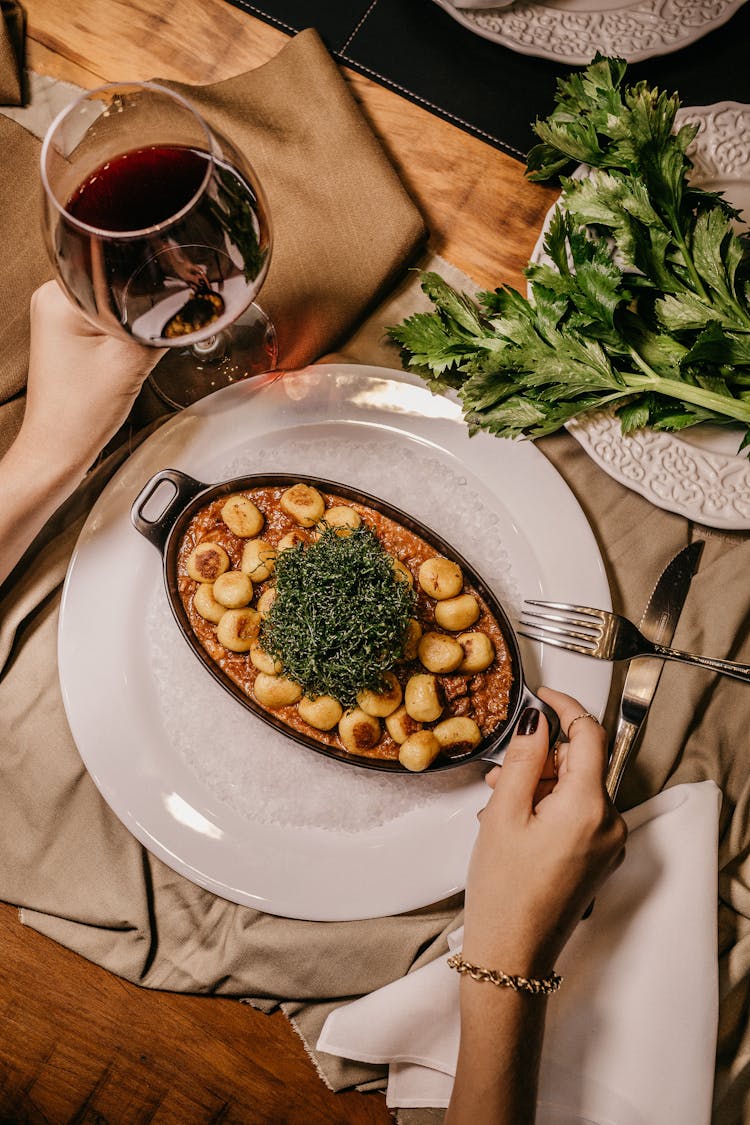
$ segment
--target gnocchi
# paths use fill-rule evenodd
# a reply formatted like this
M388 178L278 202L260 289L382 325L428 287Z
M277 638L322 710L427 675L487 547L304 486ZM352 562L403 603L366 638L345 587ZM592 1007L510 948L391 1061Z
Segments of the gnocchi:
M320 529L327 527L335 528L337 534L344 536L361 526L361 516L352 508L345 505L335 505L325 510L319 525Z
M418 657L423 666L429 671L435 673L449 673L456 670L464 658L464 649L454 638L442 633L430 631L424 634L418 645Z
M339 702L330 695L322 695L313 699L307 696L302 697L297 707L298 712L304 721L318 730L329 731L337 725L343 714L343 708Z
M456 563L443 557L437 556L425 561L419 568L418 577L419 584L426 594L437 600L451 599L459 594L463 586L463 575L460 566Z
M384 678L388 687L383 691L365 690L359 693L357 697L357 704L365 712L376 717L385 717L390 714L400 705L403 694L401 684L392 672L387 672Z
M294 548L304 544L309 541L304 534L297 530L294 530L289 532L280 539L277 546L277 552Z
M179 591L195 635L244 695L310 740L360 756L396 761L408 772L420 772L436 764L471 756L507 713L513 675L503 632L470 572L381 511L301 482L288 487L265 485L219 497L195 515L179 547ZM383 670L385 690L362 689L345 701L307 689L285 670L279 653L265 647L263 629L277 597L279 553L293 549L308 550L324 540L320 533L332 526L344 541L363 523L378 535L396 580L409 584L413 606L401 643L392 647L392 666Z
M249 605L253 595L253 585L249 577L240 571L229 570L220 575L213 584L213 595L216 601L228 608L239 608Z
M302 696L302 689L300 685L282 675L276 675L259 672L255 679L254 692L257 699L262 705L273 710L299 702Z
M403 704L385 718L385 725L388 733L395 743L402 744L409 736L422 728L423 724L411 717Z
M399 761L407 769L412 772L420 772L428 768L440 752L441 746L432 730L423 730L410 734L400 747L399 754Z
M471 594L466 593L437 602L435 608L435 621L444 629L455 632L465 630L476 622L480 615L480 607L476 598Z
M495 657L494 647L489 637L484 632L468 632L460 635L457 639L463 651L463 659L458 668L461 672L471 674L482 672L489 668Z
M418 651L418 646L423 633L423 628L419 621L415 618L411 618L408 623L406 633L404 640L404 645L402 661L411 661L417 658Z
M407 585L412 586L414 585L414 578L408 567L398 558L393 558L392 563L393 569L396 576L399 580L404 581Z
M338 733L344 747L350 752L356 754L361 754L373 749L379 741L381 736L381 726L378 718L368 714L359 708L344 712L338 724Z
M404 702L406 710L410 717L421 722L431 722L437 720L442 713L444 705L444 697L435 675L418 673L411 676L406 684L404 692Z
M229 569L230 563L229 557L226 551L220 544L210 541L204 541L197 544L187 559L186 566L188 575L196 581L204 583L213 583L217 577Z
M266 589L260 596L257 603L257 607L258 611L262 617L266 617L270 611L276 598L276 592L275 588L271 586Z
M257 611L251 608L227 609L222 616L217 626L216 635L218 642L231 652L240 653L248 652L257 638L259 629L260 617Z
M433 728L433 732L442 750L447 751L451 757L470 752L480 744L482 737L480 729L474 720L466 716L453 716L439 723Z
M231 531L240 538L250 538L258 535L264 525L264 517L259 508L247 497L240 495L235 495L228 498L221 510L221 516L224 522Z
M217 625L226 610L226 606L218 602L214 596L212 583L201 582L196 589L193 599L193 605L198 614L207 621Z
M249 650L249 657L254 667L260 671L270 675L276 675L280 674L282 670L282 666L281 662L263 649L261 645L255 642Z
M281 509L304 527L312 527L319 522L325 511L325 503L322 496L317 489L305 484L297 484L283 492L280 501Z
M263 582L271 576L275 569L276 550L265 540L258 538L249 541L244 545L240 566L240 570L250 578L252 582L257 583Z

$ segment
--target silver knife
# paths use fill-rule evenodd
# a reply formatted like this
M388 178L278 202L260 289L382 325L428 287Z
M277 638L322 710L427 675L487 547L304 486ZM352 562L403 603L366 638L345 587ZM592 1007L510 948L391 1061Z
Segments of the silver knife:
M625 769L636 745L640 731L657 687L664 661L651 658L637 658L630 661L621 698L619 718L607 771L606 786L610 798L614 801ZM652 593L640 623L640 629L649 640L668 645L671 641L704 545L702 541L695 541L680 552L667 564Z

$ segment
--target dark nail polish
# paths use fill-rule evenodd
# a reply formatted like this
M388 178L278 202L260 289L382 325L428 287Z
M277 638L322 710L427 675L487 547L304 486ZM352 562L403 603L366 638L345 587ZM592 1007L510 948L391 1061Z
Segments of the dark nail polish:
M517 725L516 732L518 735L527 736L534 734L538 726L539 714L539 710L533 707L527 707L523 712Z

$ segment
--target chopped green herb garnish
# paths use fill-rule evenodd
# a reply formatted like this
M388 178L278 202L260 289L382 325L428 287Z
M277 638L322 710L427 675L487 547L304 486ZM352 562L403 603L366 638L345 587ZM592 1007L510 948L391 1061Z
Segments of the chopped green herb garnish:
M308 696L331 695L346 707L354 706L358 692L367 689L379 691L385 687L384 675L403 654L407 623L414 613L415 597L410 585L394 573L393 561L371 528L364 524L347 535L339 535L334 528L325 528L315 542L281 551L276 558L276 597L260 633L263 648L282 663L284 674L300 684Z
M534 125L541 142L528 155L527 176L539 181L561 176L562 196L544 242L549 264L528 266L529 300L508 286L479 294L477 302L455 291L436 274L426 274L422 286L437 311L417 314L389 331L402 347L405 360L437 390L457 389L469 427L508 437L538 437L558 429L575 416L609 407L617 412L624 433L646 426L673 432L705 421L745 426L744 446L750 443L750 257L732 225L738 214L720 195L690 185L692 164L685 151L697 132L695 125L674 126L679 101L641 82L624 87L625 61L598 56L588 68L558 82L557 105L549 118ZM565 178L580 161L589 167L584 178Z

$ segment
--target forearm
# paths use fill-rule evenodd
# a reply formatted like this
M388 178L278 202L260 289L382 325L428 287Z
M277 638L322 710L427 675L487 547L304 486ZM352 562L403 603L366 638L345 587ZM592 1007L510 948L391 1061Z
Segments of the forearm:
M7 577L37 534L56 510L71 494L83 478L88 467L81 459L66 464L48 456L46 450L26 441L23 430L0 463L0 584Z
M533 996L464 977L461 982L461 1037L456 1075L450 1104L444 1125L532 1125L535 1115L538 1074L543 1039L546 999L542 996Z

